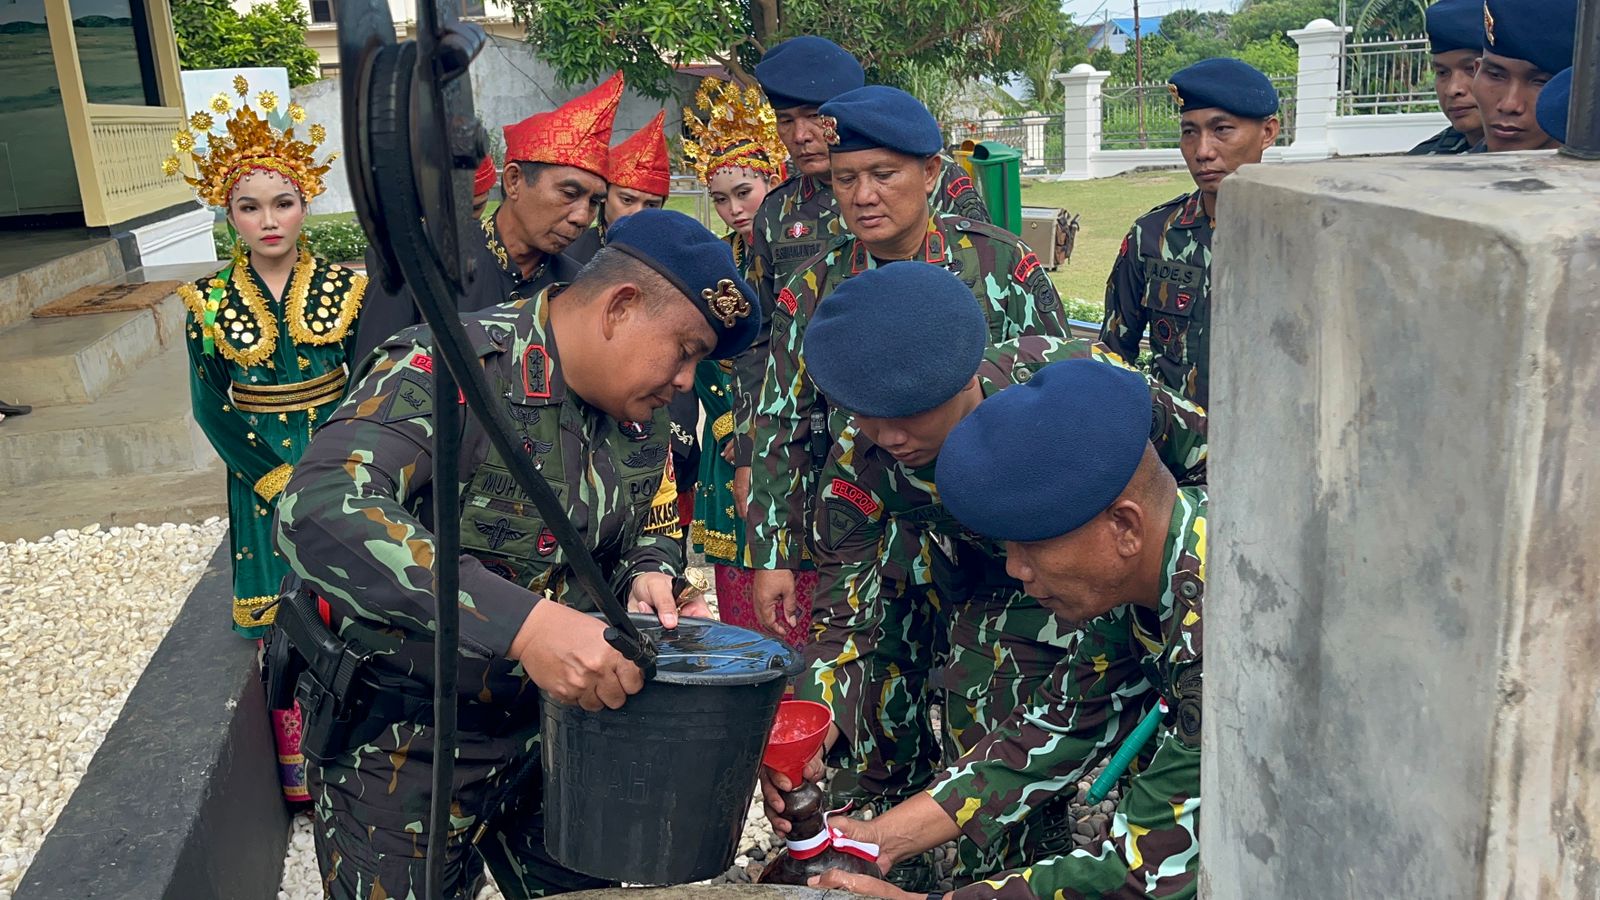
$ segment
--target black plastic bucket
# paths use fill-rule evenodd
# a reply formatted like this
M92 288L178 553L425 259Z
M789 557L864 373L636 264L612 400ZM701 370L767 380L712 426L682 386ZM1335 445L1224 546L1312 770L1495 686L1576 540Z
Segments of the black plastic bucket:
M547 852L563 866L600 878L646 884L676 884L707 879L724 873L734 860L756 784L761 756L787 680L799 671L801 659L791 647L750 630L702 618L680 618L678 629L664 630L653 615L632 614L636 626L656 640L659 651L656 676L619 710L588 711L543 698L542 742L544 831Z

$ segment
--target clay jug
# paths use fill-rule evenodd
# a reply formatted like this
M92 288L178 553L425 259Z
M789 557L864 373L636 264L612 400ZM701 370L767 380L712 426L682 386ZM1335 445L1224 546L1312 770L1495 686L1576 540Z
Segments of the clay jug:
M785 842L786 846L762 872L757 883L772 884L805 885L810 877L835 868L852 873L881 877L882 873L874 861L833 845L831 834L827 835L823 792L817 785L802 781L794 791L780 792L787 816L793 827Z

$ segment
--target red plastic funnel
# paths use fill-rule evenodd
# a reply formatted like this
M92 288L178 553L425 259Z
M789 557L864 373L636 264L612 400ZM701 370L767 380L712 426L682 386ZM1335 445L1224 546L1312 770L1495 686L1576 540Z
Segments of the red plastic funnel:
M782 700L779 705L777 713L763 757L763 764L787 777L792 785L798 786L802 779L805 765L815 754L821 745L832 721L831 710L825 705L814 701Z

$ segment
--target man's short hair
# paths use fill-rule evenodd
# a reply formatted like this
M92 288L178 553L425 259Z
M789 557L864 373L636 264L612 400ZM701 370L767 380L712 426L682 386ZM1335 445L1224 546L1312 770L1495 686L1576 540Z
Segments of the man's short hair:
M640 286L646 296L646 310L656 312L668 298L682 295L668 280L648 265L625 252L612 247L601 247L573 279L572 285L586 295L590 289L599 290L624 282L631 282Z
M536 184L544 172L554 166L548 163L517 160L508 160L508 164L516 164L522 172L522 180L529 185Z

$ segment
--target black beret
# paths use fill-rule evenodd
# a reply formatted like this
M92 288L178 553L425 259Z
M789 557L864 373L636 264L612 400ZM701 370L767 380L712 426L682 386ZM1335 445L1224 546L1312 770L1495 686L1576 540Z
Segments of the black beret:
M850 91L822 105L819 111L824 117L825 139L834 153L884 148L912 156L927 157L937 154L942 148L943 137L936 120L920 101L902 90L880 85L871 85Z
M761 326L761 314L754 289L745 281L734 262L730 246L692 218L681 213L663 209L643 209L612 224L607 234L607 246L636 258L662 275L699 308L718 338L709 358L728 359L750 346Z
M1255 119L1264 119L1278 113L1279 96L1268 77L1250 65L1236 59L1220 57L1200 61L1173 74L1169 80L1172 92L1177 99L1180 111L1209 108L1219 108L1234 115Z
M757 81L774 109L821 105L839 95L865 85L864 71L854 56L827 38L805 35L782 42L770 49L756 66L754 72Z
M1425 16L1426 26L1432 54L1439 54L1461 50L1481 51L1485 43L1484 22L1482 0L1440 0L1427 8Z
M1568 68L1559 73L1541 89L1536 106L1536 118L1540 129L1560 143L1566 143L1566 138L1572 81L1572 69Z
M943 267L919 261L899 261L846 278L818 307L802 341L805 367L819 391L841 409L876 418L899 418L923 413L956 396L977 372L989 343L987 321L970 288Z
M1483 14L1485 33L1484 51L1501 56L1525 61L1552 75L1572 66L1575 40L1577 0L1485 0Z
M1144 375L1090 358L1053 363L1038 370L1028 382L1007 388L986 399L951 431L940 452L935 479L946 509L971 530L998 540L1025 542L1045 540L1074 531L1108 508L1129 484L1148 445L1152 418L1150 387Z

